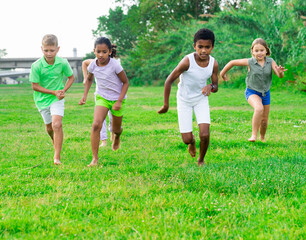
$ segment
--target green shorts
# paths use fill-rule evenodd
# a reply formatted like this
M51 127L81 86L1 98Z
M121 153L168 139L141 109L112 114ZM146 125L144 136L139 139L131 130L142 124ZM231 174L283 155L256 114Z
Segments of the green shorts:
M123 99L120 110L117 111L112 109L113 105L118 101L111 101L104 98L97 94L96 97L96 106L103 106L109 109L110 110L112 115L115 116L119 117L123 116L124 108L125 110L125 99Z

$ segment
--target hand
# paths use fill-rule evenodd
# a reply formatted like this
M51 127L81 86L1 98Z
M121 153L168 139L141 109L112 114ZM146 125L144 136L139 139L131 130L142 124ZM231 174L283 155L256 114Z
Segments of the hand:
M83 96L79 102L79 105L84 105L86 103L87 97Z
M170 106L164 105L163 104L163 108L162 106L158 112L160 114L166 113L168 111L169 107Z
M209 96L211 93L211 89L212 89L211 85L206 85L206 86L202 88L202 94L205 96Z
M224 81L228 81L228 78L226 74L220 76L222 77Z
M279 74L281 74L288 70L289 69L286 69L280 65L278 66L276 66L275 69Z
M117 111L121 109L121 106L122 102L118 100L119 101L116 101L112 108L113 110Z
M65 91L63 90L56 90L55 92L54 90L54 95L60 100L62 100L65 96Z

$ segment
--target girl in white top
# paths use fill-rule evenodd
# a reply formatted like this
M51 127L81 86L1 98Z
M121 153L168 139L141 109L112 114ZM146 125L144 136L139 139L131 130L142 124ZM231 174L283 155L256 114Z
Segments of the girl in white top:
M91 135L91 141L93 157L92 162L88 165L89 167L98 165L98 156L101 127L109 111L111 111L112 117L112 130L113 138L112 149L115 151L119 149L120 145L120 136L123 130L121 126L123 117L126 95L129 86L129 82L125 72L120 64L117 60L113 59L116 55L116 50L108 38L100 37L95 41L94 48L94 52L97 58L88 65L88 74L85 85L84 94L79 103L81 105L85 104L87 99L88 93L93 81L94 76L96 81L95 102L94 119L93 121Z
M102 126L100 133L100 137L101 143L100 147L105 147L107 144L107 126L106 119L105 119ZM87 69L91 62L95 60L93 59L87 59L82 62L82 69L84 81L83 79L83 85L87 84L86 83L88 72L87 74ZM108 111L109 123L109 130L110 134L112 132L111 127L111 122L112 117L110 111ZM113 135L112 134L111 137L111 141L113 137Z
M200 152L197 161L199 166L204 165L204 158L208 148L209 142L209 136L210 116L208 98L211 92L218 92L218 63L210 54L214 47L215 38L213 32L207 29L203 28L196 33L194 37L194 42L193 46L196 52L190 54L184 57L168 77L165 83L164 96L164 105L157 113L166 113L169 108L169 99L172 83L180 76L180 82L178 86L177 97L177 106L179 126L183 142L188 145L189 152L192 157L196 157L196 148L195 139L193 133L192 123L193 113L194 111L199 128L200 142ZM211 84L207 85L207 80L211 78Z

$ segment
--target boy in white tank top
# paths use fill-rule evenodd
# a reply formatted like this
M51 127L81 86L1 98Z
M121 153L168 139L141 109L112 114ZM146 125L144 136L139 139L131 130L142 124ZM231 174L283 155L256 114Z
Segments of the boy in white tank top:
M200 152L197 161L199 166L204 165L204 158L208 148L209 142L210 113L209 109L208 96L213 92L218 92L218 74L219 68L217 62L210 54L214 47L215 36L213 32L204 28L198 31L194 36L194 42L193 46L196 51L184 57L168 77L165 82L164 97L164 105L157 113L166 113L169 108L169 99L172 83L180 76L180 82L178 86L177 97L177 106L179 126L183 142L188 145L189 152L192 157L196 157L196 149L195 138L193 134L192 122L193 118L193 111L195 114L199 128L200 146ZM211 84L207 85L207 80L211 77Z

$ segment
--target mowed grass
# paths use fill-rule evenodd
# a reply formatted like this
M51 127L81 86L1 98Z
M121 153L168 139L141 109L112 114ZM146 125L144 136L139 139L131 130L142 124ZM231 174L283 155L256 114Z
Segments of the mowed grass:
M211 135L209 149L205 159L207 165L201 168L197 167L196 160L190 157L186 146L182 142L178 128L176 108L176 87L172 88L169 113L162 115L156 113L163 103L163 87L130 87L123 123L124 130L121 140L121 148L116 152L112 152L110 144L99 151L100 167L88 168L91 158L90 134L94 107L93 86L86 105L79 107L78 102L83 92L83 85L75 83L66 95L65 117L63 121L64 137L61 166L53 166L53 150L51 141L45 131L43 121L35 106L30 85L0 87L0 166L0 238L9 239L305 239L305 128L306 114L305 94L296 92L282 91L272 91L272 102L266 143L259 142L251 143L247 141L251 134L251 120L254 110L245 102L243 89L226 89L221 87L218 93L210 96L211 118ZM197 125L194 121L195 134L198 135Z

